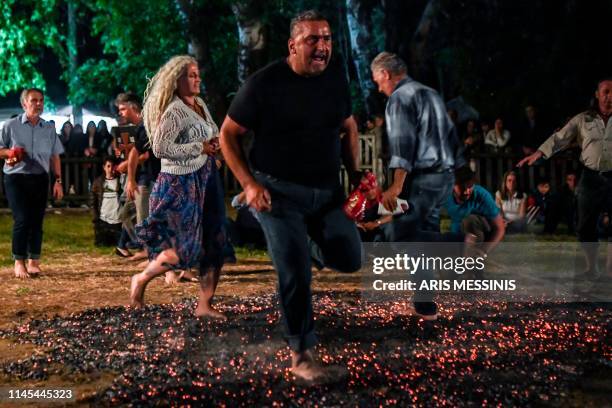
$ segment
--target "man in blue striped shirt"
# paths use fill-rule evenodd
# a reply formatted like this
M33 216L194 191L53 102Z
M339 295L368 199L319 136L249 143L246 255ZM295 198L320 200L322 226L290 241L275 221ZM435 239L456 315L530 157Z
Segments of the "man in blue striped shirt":
M64 150L61 142L55 132L55 127L40 117L43 111L44 97L42 90L35 88L30 88L23 91L20 98L24 113L6 122L2 128L0 140L0 159L6 160L3 168L5 193L14 219L12 239L12 252L15 263L15 276L19 278L30 278L40 274L40 259L43 233L42 229L49 188L49 171L52 170L55 177L53 192L55 199L60 200L63 196L61 177L60 155ZM28 263L26 268L26 258Z

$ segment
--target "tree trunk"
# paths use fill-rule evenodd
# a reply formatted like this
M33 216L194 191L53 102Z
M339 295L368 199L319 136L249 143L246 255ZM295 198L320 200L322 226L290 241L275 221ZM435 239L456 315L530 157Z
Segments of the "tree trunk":
M375 52L371 35L372 29L371 15L376 4L374 0L346 0L346 8L347 20L350 37L353 58L355 65L359 83L365 104L365 109L368 116L377 111L377 103L376 88L371 78L370 63L375 56Z
M254 0L242 0L232 4L231 8L236 18L239 40L237 64L237 74L240 85L245 81L247 77L265 64L266 57L267 35L264 25L261 19L263 2Z
M441 9L441 4L440 0L430 0L424 10L418 25L415 30L410 43L410 59L409 64L414 76L423 80L428 77L426 76L433 72L432 65L432 56L428 49L428 44L434 23L434 21ZM440 88L441 92L444 89ZM426 80L424 82L430 82Z
M189 40L189 53L193 55L198 62L202 78L202 86L204 89L204 96L215 120L219 124L223 121L227 106L224 95L217 85L215 79L217 75L216 71L212 62L213 60L210 44L210 37L207 28L211 26L210 19L214 18L215 14L211 10L207 10L208 2L203 6L196 8L191 0L176 0L187 27L187 33Z
M82 115L82 106L80 100L74 97L78 83L78 78L77 74L78 62L77 37L76 12L76 7L75 0L68 0L67 5L68 3L68 29L67 44L68 58L68 66L70 78L69 83L69 93L71 96L72 111L74 124L78 124L82 125L83 120Z

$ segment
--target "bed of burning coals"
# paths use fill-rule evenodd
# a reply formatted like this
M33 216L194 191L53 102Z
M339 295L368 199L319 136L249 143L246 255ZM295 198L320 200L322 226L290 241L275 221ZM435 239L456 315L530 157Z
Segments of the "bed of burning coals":
M314 293L317 329L321 343L316 350L324 364L332 366L330 378L316 384L299 383L289 372L289 353L283 342L276 296L219 298L220 309L231 317L225 322L193 318L194 299L186 299L178 304L148 305L143 311L119 307L90 310L66 317L32 321L0 334L3 338L36 345L48 351L23 360L4 363L1 369L11 382L44 380L59 370L75 373L109 372L117 373L112 385L88 399L96 405L259 405L369 406L398 404L405 405L547 405L570 400L576 392L608 395L612 389L588 388L588 378L610 377L612 370L612 347L610 340L612 309L608 304L497 303L486 300L456 300L443 303L438 321L427 322L402 314L406 303L398 300L374 304L366 303L357 292L338 291Z

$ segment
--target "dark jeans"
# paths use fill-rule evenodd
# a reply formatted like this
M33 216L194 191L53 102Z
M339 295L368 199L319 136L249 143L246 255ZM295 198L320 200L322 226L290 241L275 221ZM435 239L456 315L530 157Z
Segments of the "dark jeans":
M433 173L410 176L406 181L400 197L409 201L410 208L408 212L394 218L385 231L386 238L391 242L412 241L422 241L426 242L439 240L438 234L440 230L440 210L451 193L454 180L453 172L448 171L441 173Z
M585 168L582 173L577 189L577 213L578 211L576 231L580 242L598 242L597 222L602 211L612 215L612 175L606 177L594 171ZM609 227L607 233L609 239Z
M454 176L450 170L440 173L429 173L410 176L405 182L400 197L407 200L410 206L408 212L393 218L392 222L381 226L386 240L390 242L449 242L462 241L463 237L461 234L440 234L440 210L452 192ZM415 308L417 312L428 315L437 313L437 307L433 300L433 293L428 291L417 291L414 297ZM417 272L417 286L423 280L430 280L434 278L431 270L425 269Z
M258 182L267 188L272 198L272 211L260 213L260 221L267 240L268 250L278 274L278 287L287 340L291 349L295 351L304 351L316 345L317 341L314 331L314 323L311 296L311 251L308 236L317 244L323 261L326 266L342 272L355 272L361 267L361 243L355 223L347 218L342 210L343 194L340 189L317 189L279 180L267 175L256 172L255 176Z
M15 260L28 259L40 259L43 231L43 220L47 203L49 187L49 176L45 173L40 175L18 174L4 174L4 183L7 199L13 215L12 253Z

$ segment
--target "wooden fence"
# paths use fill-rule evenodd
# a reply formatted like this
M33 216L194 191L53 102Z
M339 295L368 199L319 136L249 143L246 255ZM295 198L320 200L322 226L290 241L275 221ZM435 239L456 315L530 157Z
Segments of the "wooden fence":
M498 189L504 172L513 168L517 171L523 190L531 190L535 188L538 178L545 176L550 178L552 186L561 186L567 173L571 171L576 171L580 167L575 154L569 153L556 156L552 159L543 161L536 166L516 169L516 164L522 157L515 155L478 154L471 157L470 164L475 171L480 184L493 193ZM62 158L62 175L65 192L65 202L76 205L80 205L88 202L91 183L101 173L101 160L84 158ZM362 170L370 170L376 175L380 185L386 186L389 179L389 173L380 157L381 148L380 141L373 135L367 134L359 136L359 157ZM227 196L241 191L239 185L227 167L223 166L221 170L221 174ZM340 175L341 182L345 189L349 188L348 176L343 168ZM0 192L0 206L6 206L3 183L1 183ZM3 176L0 169L0 182Z

